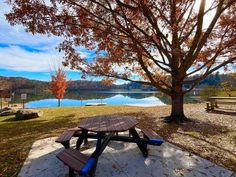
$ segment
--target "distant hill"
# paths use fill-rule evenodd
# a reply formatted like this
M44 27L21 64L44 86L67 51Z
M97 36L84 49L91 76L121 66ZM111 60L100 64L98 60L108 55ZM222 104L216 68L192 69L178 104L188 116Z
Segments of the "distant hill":
M49 92L49 82L34 80L32 80L20 77L6 77L0 76L0 89L12 88L11 89L11 90L17 93L32 93ZM75 81L68 81L68 86L67 90L70 91L91 90L98 90L102 91L102 90L123 89L130 89L151 90L155 90L155 88L153 87L148 86L144 86L140 84L134 83L130 83L121 85L117 85L113 84L108 86L107 85L103 85L101 82L97 81L77 80Z
M5 83L3 84L4 85L0 84L0 89L2 89L11 88L9 89L15 92L21 93L25 92L27 93L38 92L42 92L49 91L48 86L48 82L46 82L35 80L30 80L25 78L19 77L6 77L0 76L0 83Z
M216 73L217 74L212 74L208 76L204 79L201 81L200 82L196 87L197 88L202 88L206 86L210 86L221 87L221 83L226 82L230 82L233 87L236 87L236 80L233 76L229 75L227 75ZM197 75L195 76L194 76L190 78L189 79L189 80L193 80L199 76ZM190 87L187 85L185 85L185 87Z
M36 80L32 80L20 77L6 77L0 76L0 89L12 88L11 89L11 90L17 93L24 93L22 92L29 93L49 93L49 82L40 81ZM150 86L146 86L141 84L135 83L131 83L120 85L116 85L114 84L107 86L98 81L77 80L75 81L69 81L68 84L68 91L71 92L87 90L98 90L102 91L106 90L119 89L132 90L130 89L146 90L144 91L151 90L156 90L156 88ZM228 75L212 74L214 75L209 75L206 79L202 80L197 86L197 88L201 88L209 85L212 86L220 87L220 83L227 81L229 81L235 88L236 86L236 79L233 77ZM194 79L194 77L190 78L188 79ZM190 87L187 85L185 85L185 87Z

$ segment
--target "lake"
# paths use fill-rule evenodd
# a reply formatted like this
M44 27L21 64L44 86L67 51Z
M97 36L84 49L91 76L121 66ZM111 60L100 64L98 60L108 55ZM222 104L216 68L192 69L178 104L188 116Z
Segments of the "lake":
M165 103L159 99L160 93L157 91L136 91L138 92L130 91L132 92L126 91L100 91L94 92L96 91L93 91L89 92L78 92L77 94L73 92L74 93L68 93L62 101L61 99L61 106L84 106L89 103L105 103L108 105L125 105L150 106L165 105ZM26 103L26 107L30 108L49 107L57 107L58 103L57 99L54 99L53 96L52 96L48 98L44 98L30 101Z
M84 106L89 103L105 103L108 105L122 105L145 106L156 106L161 105L170 104L170 98L167 96L163 94L158 91L81 91L79 92L71 92L66 94L64 99L61 102L61 106ZM37 97L31 96L30 95L28 96L30 100L26 103L26 107L30 108L51 107L57 107L58 105L58 101L51 95L43 95L41 96L37 95ZM197 102L190 97L188 96L186 97L185 98L185 102L189 103L192 102Z

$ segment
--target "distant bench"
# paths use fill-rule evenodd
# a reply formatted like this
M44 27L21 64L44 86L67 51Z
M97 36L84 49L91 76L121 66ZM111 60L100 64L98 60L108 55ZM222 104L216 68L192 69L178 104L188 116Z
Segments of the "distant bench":
M218 108L218 104L231 104L236 105L236 97L209 97L209 101L207 102L206 103L206 109L207 111L211 111L215 109L213 108Z

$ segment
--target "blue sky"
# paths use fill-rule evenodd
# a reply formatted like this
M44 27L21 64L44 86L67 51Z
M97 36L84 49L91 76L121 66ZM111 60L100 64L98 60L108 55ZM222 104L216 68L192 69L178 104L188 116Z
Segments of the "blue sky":
M1 0L0 1L0 59L0 76L19 77L25 77L31 79L41 80L46 81L50 80L50 71L57 67L56 65L60 64L63 59L63 54L60 53L55 49L62 40L61 38L53 36L49 37L46 35L33 35L24 31L26 30L20 25L16 26L10 26L6 20L4 14L10 11L10 7ZM72 80L76 80L81 79L81 73L78 71L73 71L66 67L67 74L67 78ZM94 53L87 50L81 47L79 50L82 56L93 57ZM99 79L90 77L86 79L95 80Z

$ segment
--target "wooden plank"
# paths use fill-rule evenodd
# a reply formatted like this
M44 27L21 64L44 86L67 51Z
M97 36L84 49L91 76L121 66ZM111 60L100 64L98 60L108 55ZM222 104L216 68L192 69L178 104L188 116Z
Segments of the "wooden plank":
M103 133L110 132L119 132L126 131L130 129L135 127L138 123L136 120L128 116L109 115L103 115L99 116L91 117L86 120L81 121L80 125L78 126L89 131L96 132L105 132Z
M114 116L110 117L109 118L109 124L107 129L111 132L116 132L118 130L116 126L116 121L114 117Z
M129 118L128 116L127 121L129 125L129 129L131 129L135 127L138 123L138 121L130 117Z
M75 149L69 148L68 150L67 148L67 153L71 155L71 156L84 164L88 161L89 157L90 156L88 156L84 154L83 154L77 150Z
M56 142L61 143L67 141L69 141L72 137L74 135L74 131L66 131L62 133L56 140Z
M217 99L215 100L220 99L225 99L236 100L236 97L209 97L209 99Z
M79 159L84 159L86 158L84 154L80 153L80 155L76 158L75 159L74 152L72 151L68 151L68 149L66 149L62 151L58 154L57 155L57 159L58 157L61 161L74 170L80 172L80 171L84 165L86 163L84 163L78 159L81 158ZM89 158L88 156L87 160Z
M142 131L144 135L146 135L149 139L154 138L158 138L159 137L157 133L151 129L144 129L140 130Z
M74 128L69 128L68 131L81 131L81 128L79 127L72 127Z
M64 153L63 156L59 157L60 160L66 165L74 170L78 172L80 172L80 171L82 168L84 164L81 162L73 158L73 157L66 153Z
M128 119L125 117L121 117L123 118L119 118L121 119L120 122L121 123L120 126L123 131L127 130L129 128Z
M217 101L218 104L236 104L236 101L232 100L227 100L229 101L223 100Z

